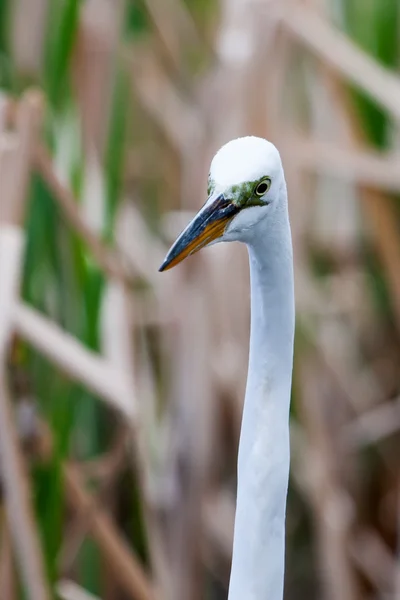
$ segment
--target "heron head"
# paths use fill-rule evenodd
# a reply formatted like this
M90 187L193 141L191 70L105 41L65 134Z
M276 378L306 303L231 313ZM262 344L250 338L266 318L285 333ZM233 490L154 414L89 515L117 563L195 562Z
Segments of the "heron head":
M250 241L257 225L269 215L273 214L282 197L282 190L286 189L280 154L273 144L262 138L248 136L232 140L221 148L212 160L208 181L208 199L202 208L179 236L172 246L159 270L163 271L173 267L190 255L205 247L221 241Z

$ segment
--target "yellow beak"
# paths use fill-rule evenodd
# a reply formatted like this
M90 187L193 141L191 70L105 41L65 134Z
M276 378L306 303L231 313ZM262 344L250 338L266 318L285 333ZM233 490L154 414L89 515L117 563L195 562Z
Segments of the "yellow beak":
M164 271L169 269L178 264L188 256L196 252L218 238L222 236L228 224L240 208L225 198L223 194L219 194L205 205L186 228L180 235L172 246L159 270Z

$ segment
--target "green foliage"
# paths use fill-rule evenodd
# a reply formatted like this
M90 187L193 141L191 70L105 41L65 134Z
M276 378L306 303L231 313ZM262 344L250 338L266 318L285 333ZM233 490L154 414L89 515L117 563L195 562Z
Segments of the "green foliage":
M144 6L143 2L137 1L138 2L127 1L126 16L124 24L124 33L128 38L133 37L150 31L150 25L147 13Z
M399 65L399 18L400 4L395 0L342 0L345 30L359 46L383 65L397 70ZM389 123L387 117L381 109L363 93L353 90L354 96L357 107L361 114L365 130L371 141L378 146L384 147L388 142L388 127Z
M53 105L59 108L66 92L69 79L68 69L72 56L73 48L76 38L79 14L79 9L81 4L80 0L54 0L49 4L48 39L46 53L46 75L47 87L49 98Z
M0 52L3 54L5 51L6 42L5 44L6 31L6 26L7 8L7 4L6 0L0 0Z
M26 221L27 240L22 291L24 299L94 351L100 351L99 322L105 279L83 242L71 230L60 211L56 200L40 176L36 174L32 177L31 192ZM36 465L33 472L36 510L42 541L49 581L54 583L58 575L58 558L64 533L66 512L62 468L63 463L72 453L80 459L90 459L107 450L114 427L114 420L109 411L99 399L68 380L36 352L28 348L23 366L29 374L40 411L53 433L53 451L49 462ZM79 137L79 126L76 102L71 84L71 65L78 27L81 3L77 0L55 0L49 4L45 56L44 87L48 100L48 110L45 120L45 131L48 144L56 157L64 156L63 170L76 197L80 202L86 173ZM116 64L103 171L105 183L105 207L103 227L104 236L112 243L115 215L122 190L129 96L128 77L120 65ZM82 585L91 592L100 594L102 581L99 549L91 540L85 540L77 558ZM140 553L146 554L141 514L136 499L129 509L135 513L130 515L127 521L139 544ZM140 12L128 11L123 29L141 30ZM0 58L10 62L5 38L0 34ZM0 17L5 13L7 7L4 1L0 4ZM23 89L24 82L19 78L19 89ZM68 145L72 135L73 146Z

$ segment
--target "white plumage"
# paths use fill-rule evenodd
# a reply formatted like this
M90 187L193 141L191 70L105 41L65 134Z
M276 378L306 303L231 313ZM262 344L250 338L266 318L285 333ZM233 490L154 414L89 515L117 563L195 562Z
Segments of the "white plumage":
M231 141L219 150L211 163L210 176L213 183L212 193L206 204L173 245L161 269L168 268L202 247L218 241L242 241L247 245L249 254L251 293L251 323L249 364L238 457L238 483L233 552L229 594L229 600L281 600L283 596L285 540L285 519L289 469L289 412L292 372L294 327L295 321L292 248L285 179L279 153L271 143L261 138L246 137ZM264 196L257 193L257 187L264 177L271 184ZM249 205L255 200L259 203L255 206Z
M223 188L236 184L252 181L267 174L273 178L283 174L281 161L279 153L276 147L270 142L262 138L251 136L247 136L230 141L219 149L212 160L210 167L210 175Z

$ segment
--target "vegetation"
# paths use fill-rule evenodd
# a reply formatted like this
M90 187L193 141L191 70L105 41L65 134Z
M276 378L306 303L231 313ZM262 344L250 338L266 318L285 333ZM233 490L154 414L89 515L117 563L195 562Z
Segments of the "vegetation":
M7 381L0 384L0 469L3 493L0 520L0 588L8 600L57 598L79 600L84 590L103 600L225 598L229 572L234 506L236 456L248 350L247 254L242 247L212 248L190 259L186 266L161 275L157 271L168 245L188 219L178 211L195 211L205 199L208 163L216 148L228 139L248 132L273 139L282 152L288 182L296 256L298 313L292 411L292 470L287 523L287 599L331 598L335 600L394 597L398 594L398 464L400 321L398 174L397 130L400 119L399 36L400 9L397 0L332 0L328 15L317 2L297 2L279 14L278 2L250 9L248 2L192 0L52 0L0 0L0 285L0 361L6 364ZM11 224L24 230L25 244L22 261L4 233ZM7 313L10 264L14 266L21 299L9 297L18 309ZM20 470L11 460L23 453L25 468ZM35 539L42 549L38 559L33 559ZM16 207L24 204L24 219Z

